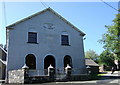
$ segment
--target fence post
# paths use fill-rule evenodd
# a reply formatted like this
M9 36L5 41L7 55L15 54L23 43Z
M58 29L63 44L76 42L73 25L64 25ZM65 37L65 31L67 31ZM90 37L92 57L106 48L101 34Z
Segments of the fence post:
M25 75L25 77L28 76L28 70L29 68L26 64L21 68L24 69Z
M87 74L90 75L91 73L91 67L89 66L85 67L87 68Z
M48 74L51 82L52 81L54 80L54 68L50 63L50 66L48 68Z
M68 63L66 68L65 66L65 70L66 74L68 80L70 80L71 74L71 68Z
M27 77L28 77L28 72L29 68L25 63L24 66L22 68L24 71L24 83L28 83L29 81Z

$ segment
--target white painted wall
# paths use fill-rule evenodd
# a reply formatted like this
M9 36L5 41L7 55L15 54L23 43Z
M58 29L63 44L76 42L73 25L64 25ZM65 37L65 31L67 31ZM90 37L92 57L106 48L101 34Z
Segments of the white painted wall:
M25 57L29 54L34 54L36 58L36 65L37 69L44 69L44 59L48 54L53 55L56 61L56 68L63 68L64 66L63 60L65 55L70 55L72 58L73 69L80 69L80 71L76 73L84 73L85 71L84 51L83 46L83 36L80 36L80 33L64 22L51 12L49 11L47 11L43 13L25 21L13 26L14 29L12 29L9 31L9 35L8 52L8 61L7 70L20 69L24 65L25 61ZM33 30L37 32L38 34L38 44L33 44L27 43L28 39L27 38L28 32L30 31ZM61 35L64 31L65 32L70 36L70 46L62 46L61 43ZM53 29L48 29L43 27L44 22L45 23L50 23L54 24L55 28Z

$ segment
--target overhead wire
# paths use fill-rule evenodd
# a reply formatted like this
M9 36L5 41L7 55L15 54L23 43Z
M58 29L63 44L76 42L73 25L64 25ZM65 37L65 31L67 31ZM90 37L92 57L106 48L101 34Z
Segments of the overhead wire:
M41 0L40 0L41 4L46 8L49 8L50 6L46 4L46 3ZM58 21L59 20L55 18L56 22L57 22L61 25L62 24ZM63 28L66 30L66 28L64 26Z
M49 7L46 3L41 0L40 0L41 4L45 7L43 8L48 8Z
M47 7L42 1L41 4L45 7L43 8L47 8Z
M42 2L47 6L45 7L50 7L46 2Z
M119 10L109 4L102 0L99 1L101 1L105 4L112 8L113 9L119 12Z
M7 21L6 12L6 5L4 0L3 1L3 13L4 23L5 27L7 25Z

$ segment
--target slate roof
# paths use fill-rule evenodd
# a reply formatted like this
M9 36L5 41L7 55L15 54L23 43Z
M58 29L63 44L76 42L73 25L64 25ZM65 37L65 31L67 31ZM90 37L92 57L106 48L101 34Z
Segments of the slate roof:
M88 66L100 66L92 60L93 59L86 58L85 60L85 64Z
M47 11L51 11L53 13L67 24L71 26L73 28L79 32L80 32L80 35L84 36L86 34L84 33L72 24L60 15L52 9L50 7L46 9L44 9L44 10L34 14L19 21L10 25L5 28L9 29L13 29L13 25L14 26L22 22L24 22L24 21L29 19L33 17L38 15Z
M7 54L7 53L0 45L0 49Z
M0 60L0 61L2 64L7 65L7 61L5 61L1 59Z
M7 53L0 45L0 50L2 50L7 56ZM0 60L1 63L6 65L6 61L5 61L1 59Z

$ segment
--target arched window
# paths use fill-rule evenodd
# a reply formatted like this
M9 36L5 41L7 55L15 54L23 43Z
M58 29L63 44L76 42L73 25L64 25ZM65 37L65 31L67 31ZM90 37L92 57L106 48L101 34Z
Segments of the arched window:
M26 62L25 60L26 65L30 68L28 69L36 69L36 59L34 55L32 54L28 54L26 57Z
M45 57L44 62L44 69L49 69L47 68L51 65L50 64L55 68L55 58L53 56L49 55Z
M68 55L67 54L64 58L64 68L67 67L67 64L70 64L68 65L72 67L72 58Z
M48 75L48 71L47 71L49 66L51 65L55 68L55 58L53 56L49 55L45 57L44 62L44 67L45 71L44 71L46 76L47 73ZM55 69L54 70L54 75L55 73Z

